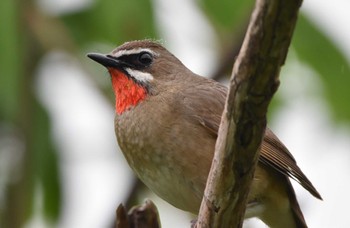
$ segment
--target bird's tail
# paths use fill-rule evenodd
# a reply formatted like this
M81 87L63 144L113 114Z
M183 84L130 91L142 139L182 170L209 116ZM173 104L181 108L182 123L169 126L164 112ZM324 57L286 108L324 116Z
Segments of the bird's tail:
M307 224L306 223L303 215L297 200L296 197L294 190L288 178L287 180L287 192L289 200L291 213L293 214L294 221L297 228L307 228Z
M270 202L270 205L265 205L267 206L266 210L262 214L261 218L265 224L272 228L308 228L304 218L296 197L295 193L291 184L288 178L286 178L286 182L284 194L287 194L288 197L282 197L279 199L288 199L290 202Z

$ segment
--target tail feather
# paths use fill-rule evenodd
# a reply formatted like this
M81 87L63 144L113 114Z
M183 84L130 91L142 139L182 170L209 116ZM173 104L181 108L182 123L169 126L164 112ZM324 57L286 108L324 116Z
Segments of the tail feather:
M302 212L299 205L294 191L289 179L285 177L286 182L284 190L272 193L275 194L275 198L271 198L265 202L265 208L264 212L260 216L264 223L271 228L308 228L306 223ZM277 197L276 198L276 194L284 194Z
M298 202L296 198L296 195L292 186L289 180L287 178L287 192L289 200L290 206L294 219L295 224L297 228L307 228L307 224L306 223L303 215Z

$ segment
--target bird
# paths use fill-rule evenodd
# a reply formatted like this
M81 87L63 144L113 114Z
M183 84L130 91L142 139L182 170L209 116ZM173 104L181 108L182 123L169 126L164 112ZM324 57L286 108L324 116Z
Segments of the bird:
M215 145L228 90L226 86L211 79L195 74L159 42L152 40L138 40L126 42L107 54L89 53L88 57L107 68L115 96L115 116L114 123L117 142L128 164L140 180L151 190L161 198L177 208L194 214L198 214L215 150ZM318 199L322 199L320 194L298 166L295 159L286 147L267 126L261 145L259 159L248 196L245 219L256 217L270 227L307 227L305 220L289 178L292 178Z

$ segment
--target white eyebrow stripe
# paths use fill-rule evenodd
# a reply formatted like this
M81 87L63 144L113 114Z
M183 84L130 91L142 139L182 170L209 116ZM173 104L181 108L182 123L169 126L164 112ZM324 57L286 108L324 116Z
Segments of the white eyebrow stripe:
M134 49L126 50L121 50L115 53L112 53L115 58L117 58L121 56L126 55L138 54L142 52L146 52L150 53L155 56L159 55L158 54L151 50L147 48L138 48Z
M152 75L149 73L136 70L134 70L130 68L125 68L126 72L132 77L136 80L140 82L143 82L144 83L152 81L154 79Z

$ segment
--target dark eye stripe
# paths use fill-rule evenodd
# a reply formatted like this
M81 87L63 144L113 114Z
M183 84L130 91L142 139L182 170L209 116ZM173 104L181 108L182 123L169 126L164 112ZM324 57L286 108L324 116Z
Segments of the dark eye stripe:
M119 60L131 66L135 69L140 70L145 68L149 66L152 62L153 55L151 53L147 52L141 52L141 53L125 55L118 57ZM144 54L148 54L150 58L149 61L140 61L142 55L146 55Z

